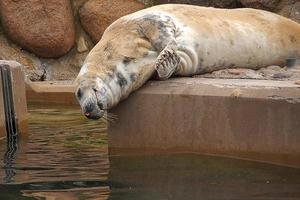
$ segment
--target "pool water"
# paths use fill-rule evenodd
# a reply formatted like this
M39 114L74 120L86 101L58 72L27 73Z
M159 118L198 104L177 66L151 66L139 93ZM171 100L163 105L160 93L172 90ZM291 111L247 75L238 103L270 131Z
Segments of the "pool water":
M42 199L51 200L100 200L104 199L119 200L204 200L246 199L271 200L300 200L300 169L284 167L254 162L208 156L203 156L191 154L132 156L108 156L107 146L106 123L102 121L91 121L84 118L78 108L67 107L30 105L29 109L30 115L28 136L8 143L4 140L0 140L0 200Z

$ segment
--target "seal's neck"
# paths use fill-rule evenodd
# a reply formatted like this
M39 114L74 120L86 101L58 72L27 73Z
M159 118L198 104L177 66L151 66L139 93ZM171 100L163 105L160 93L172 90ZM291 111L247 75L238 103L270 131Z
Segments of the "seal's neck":
M155 71L154 65L157 57L157 53L153 51L146 55L145 57L136 59L127 59L125 62L124 60L118 63L115 70L112 74L106 74L105 82L108 89L109 88L112 94L111 103L107 106L110 108L118 104L122 100L128 97L129 94L143 85L152 76Z

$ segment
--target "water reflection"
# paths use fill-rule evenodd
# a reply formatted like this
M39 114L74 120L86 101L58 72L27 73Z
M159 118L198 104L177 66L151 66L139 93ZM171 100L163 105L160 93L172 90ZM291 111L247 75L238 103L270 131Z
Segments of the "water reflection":
M18 147L17 142L18 144L18 137L17 132L10 132L10 134L7 134L6 141L6 151L5 151L3 160L5 173L4 182L6 183L10 183L15 175L16 173L13 166L14 161L15 157Z
M29 135L25 138L20 138L19 143L16 135L12 135L5 140L0 140L0 155L2 158L2 164L0 172L0 199L8 200L13 199L100 199L106 199L109 192L109 188L105 182L107 179L109 166L107 150L106 123L99 121L90 121L81 116L79 108L58 107L56 106L51 107L29 106L30 115L29 124Z
M188 200L203 199L207 200L244 199L292 200L300 199L300 169L296 169L265 164L231 159L185 154L167 155L131 156L114 156L108 157L107 147L106 126L104 122L98 121L90 121L82 117L78 109L53 107L42 108L30 106L30 132L27 138L13 138L6 141L0 139L0 155L2 159L0 173L0 199L7 200L38 199L57 200Z
M267 200L283 200L287 199L292 200L300 199L300 170L296 169L276 166L272 165L253 162L207 156L203 156L187 154L176 155L144 156L110 157L110 170L109 179L111 191L109 199L112 200L170 200L221 200L234 199L238 200L245 199L249 200L254 199Z
M77 188L66 190L52 190L46 191L36 190L38 191L30 190L23 190L22 192L23 196L30 197L34 197L35 199L56 200L76 200L87 199L100 200L104 200L108 199L109 193L109 187L105 187L101 188L97 187L98 188L86 188L88 189Z
M13 181L12 180L16 173L13 166L14 161L15 157L18 147L17 142L18 136L15 134L11 135L9 134L6 139L7 143L6 148L6 152L5 152L3 160L5 173L4 181L5 183L9 183Z

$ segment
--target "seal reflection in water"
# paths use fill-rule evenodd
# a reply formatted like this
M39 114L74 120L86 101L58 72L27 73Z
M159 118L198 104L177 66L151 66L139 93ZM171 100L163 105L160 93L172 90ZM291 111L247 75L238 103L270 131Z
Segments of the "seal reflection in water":
M189 76L227 68L245 68L256 69L272 65L283 65L286 59L291 57L300 58L300 25L288 19L266 11L245 8L232 10L201 7L188 5L178 5L166 4L145 9L123 17L116 21L107 28L98 44L93 48L87 57L76 80L77 86L76 96L86 117L93 119L98 119L102 117L107 109L111 108L127 97L132 92L140 87L154 75L161 80L168 79L171 75L182 76Z

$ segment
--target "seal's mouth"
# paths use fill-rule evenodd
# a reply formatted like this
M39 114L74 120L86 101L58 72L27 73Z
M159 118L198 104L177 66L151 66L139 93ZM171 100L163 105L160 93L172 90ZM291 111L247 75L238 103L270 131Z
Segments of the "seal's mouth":
M101 109L100 105L96 104L97 105L89 103L83 108L83 112L85 116L89 119L97 120L104 116L105 110L103 109Z
M97 120L104 116L105 112L103 105L101 102L99 102L98 98L96 98L96 102L95 99L94 99L87 104L86 105L84 109L84 115L89 119ZM97 94L95 92L95 96L97 97Z
M100 110L95 112L94 111L92 112L85 112L84 115L89 119L91 119L96 120L101 118L102 116L103 118L104 112L103 110Z

